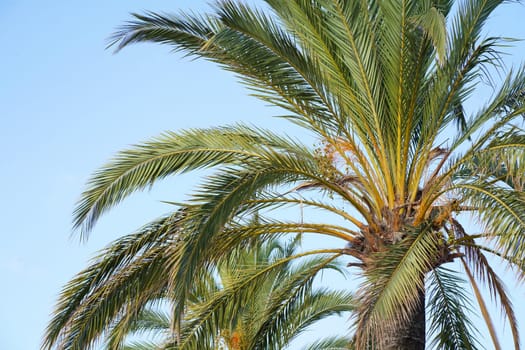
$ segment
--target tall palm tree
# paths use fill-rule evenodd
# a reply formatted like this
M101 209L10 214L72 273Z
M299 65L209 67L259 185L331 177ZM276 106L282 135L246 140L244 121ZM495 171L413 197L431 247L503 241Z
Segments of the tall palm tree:
M169 292L164 298L151 301L149 307L142 309L139 314L129 320L122 318L109 329L106 348L110 350L123 348L127 350L185 348L219 350L244 350L262 346L266 349L281 349L302 332L307 327L318 320L327 316L353 310L352 296L347 292L339 292L311 287L313 272L318 270L317 261L304 261L293 267L290 258L294 255L298 241L285 246L274 238L263 244L259 242L249 250L238 249L218 266L216 273L209 276L203 285L199 285L189 299L180 328L176 330L165 304L171 304ZM128 335L146 333L158 335L154 341L141 340L132 342L125 342ZM326 345L318 350L339 343L349 343L348 339L343 338L325 339ZM324 265L323 270L340 268L333 264ZM275 321L279 320L279 327L275 327ZM264 281L259 275L265 275Z
M164 177L203 168L212 168L216 171L204 180L185 207L185 217L180 224L188 234L180 244L170 244L165 271L177 300L185 300L195 275L239 245L277 233L299 234L306 232L342 239L341 249L320 249L304 254L348 255L361 281L357 293L359 306L354 319L356 349L425 349L425 311L430 319L429 334L437 349L480 348L468 316L468 295L462 292L464 279L470 283L495 347L500 348L498 338L480 290L486 286L509 322L516 350L520 347L517 321L505 287L490 264L489 255L509 265L518 279L523 279L525 247L523 243L525 208L523 188L525 132L519 127L525 112L525 69L512 70L490 98L471 114L462 107L466 100L473 97L484 73L499 68L499 54L504 38L481 36L485 22L503 0L464 0L456 4L451 0L265 0L264 10L231 1L218 1L212 14L138 15L114 35L112 43L119 49L137 42L155 42L169 45L187 55L207 59L238 75L256 97L287 110L285 117L319 138L317 149L267 130L240 125L166 133L155 139L122 152L93 176L75 211L75 225L86 235L101 215L135 191L146 188ZM316 216L301 222L272 218L272 210L285 206L301 206L325 211L335 219L329 223L316 221ZM68 328L57 322L47 336L50 345ZM242 220L257 210L269 216L258 225ZM159 277L148 274L139 282L155 291ZM463 223L468 215L481 223L474 233ZM169 230L161 221L156 231ZM68 309L65 302L56 315ZM184 302L175 308L182 313Z

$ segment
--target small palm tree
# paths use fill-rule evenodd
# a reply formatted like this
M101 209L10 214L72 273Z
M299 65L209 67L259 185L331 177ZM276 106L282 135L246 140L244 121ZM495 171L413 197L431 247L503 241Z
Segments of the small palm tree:
M252 240L198 274L192 281L188 296L184 299L182 312L176 309L181 303L175 298L168 274L173 250L179 248L185 238L181 225L186 217L185 211L178 211L173 215L162 218L132 234L119 238L98 254L90 265L64 286L55 316L48 328L48 337L56 337L56 345L61 349L87 349L104 340L108 349L177 349L206 350L281 349L312 324L328 316L341 314L354 309L352 295L348 292L331 291L325 288L312 288L312 284L319 272L331 270L345 272L332 256L306 260L305 254L296 251L300 243L300 237L284 246L274 234L265 240ZM123 344L129 334L144 332L162 334L162 342L141 341L130 344ZM344 338L325 339L325 346L351 340ZM260 224L256 215L251 224Z
M357 293L354 345L358 349L425 349L425 312L430 320L429 333L437 349L472 349L480 347L466 312L469 302L463 290L463 278L470 282L495 348L501 348L479 288L487 287L509 321L516 349L520 348L518 328L510 298L486 256L493 256L509 265L519 279L524 279L525 200L523 190L525 167L525 134L520 124L525 113L525 70L511 71L489 99L475 113L467 113L463 103L474 95L481 75L498 66L498 54L504 38L480 36L485 22L503 0L464 0L455 5L453 0L265 0L268 12L227 0L218 2L210 15L138 15L113 37L118 49L137 42L155 42L169 45L189 55L209 60L238 75L256 96L287 111L285 117L319 138L317 149L267 130L240 125L172 132L122 152L93 176L75 211L75 224L86 235L101 215L135 191L146 188L164 177L203 168L215 168L189 200L179 226L188 233L180 244L167 245L161 271L137 271L136 286L128 295L152 295L168 282L178 302L186 299L195 276L238 246L274 234L301 234L305 232L342 239L341 249L320 248L304 254L348 255L362 278ZM55 344L62 335L82 340L87 326L75 324L67 310L79 302L74 293L65 293L47 336L46 345ZM271 217L272 211L287 206L301 206L324 211L330 215L299 222ZM468 214L480 223L479 232L469 232L462 223ZM268 215L259 225L244 220L258 210ZM173 229L170 222L156 222L153 236ZM185 306L181 301L175 309L181 313Z
M353 310L351 294L311 288L312 278L319 267L316 261L304 261L292 267L290 258L294 256L298 240L285 246L274 238L263 244L259 242L249 250L239 248L225 261L218 266L216 272L200 283L189 300L180 325L175 325L166 309L166 304L171 304L169 293L163 299L150 301L150 306L141 310L134 318L121 317L108 332L107 341L107 350L121 349L128 335L145 333L160 334L156 341L136 341L125 345L123 349L178 349L243 350L256 348L281 349L297 336L307 327L318 320L328 316ZM326 339L324 348L337 342L349 344L350 340L343 338ZM331 263L324 266L323 270L339 268Z

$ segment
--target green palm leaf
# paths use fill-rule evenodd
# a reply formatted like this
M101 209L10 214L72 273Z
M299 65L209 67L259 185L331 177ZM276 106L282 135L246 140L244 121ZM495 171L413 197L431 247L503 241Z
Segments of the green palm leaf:
M437 349L479 349L479 344L476 338L476 333L471 321L467 318L467 313L471 307L470 303L462 287L464 283L457 275L454 271L441 267L432 271L428 285L430 286L428 307L430 308L431 323L429 328L429 332L433 337L432 344Z

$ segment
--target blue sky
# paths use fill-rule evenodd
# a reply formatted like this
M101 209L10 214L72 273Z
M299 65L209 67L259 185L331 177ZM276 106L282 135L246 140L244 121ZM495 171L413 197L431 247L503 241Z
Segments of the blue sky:
M46 323L62 285L81 269L95 252L120 235L125 234L169 209L159 200L178 200L190 192L191 176L184 176L166 181L152 191L134 196L101 220L88 241L82 244L76 235L71 235L71 213L89 175L119 150L168 130L216 125L244 121L300 135L281 120L270 118L277 111L248 96L247 91L229 74L210 63L185 59L171 53L168 48L151 45L136 45L116 55L105 49L106 39L116 27L129 17L128 13L145 10L169 11L206 8L206 1L153 1L125 0L103 1L52 1L0 0L0 43L2 48L0 62L0 116L3 125L1 143L3 166L0 175L2 186L0 208L2 243L0 247L0 275L2 279L0 294L0 348L16 350L37 349ZM517 4L506 5L491 19L490 34L525 38L523 27L525 6ZM525 44L519 41L504 58L509 66L525 59ZM523 304L523 287L510 284L516 306ZM521 306L518 317L525 332L525 312ZM472 108L484 101L473 99Z

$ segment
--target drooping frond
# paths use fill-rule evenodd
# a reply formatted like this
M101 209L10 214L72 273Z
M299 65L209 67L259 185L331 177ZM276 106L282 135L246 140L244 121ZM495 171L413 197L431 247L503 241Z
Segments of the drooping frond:
M158 277L167 275L169 270L168 257L163 253L168 245L177 244L180 232L177 224L183 215L163 218L146 226L137 233L122 237L98 255L90 266L80 273L64 287L56 307L55 315L47 329L43 348L49 348L57 342L64 349L79 349L94 341L109 325L111 321L124 310L131 314L140 310L148 299L163 293L168 281Z
M370 265L364 274L366 279L359 288L359 304L362 309L357 315L356 326L356 347L367 348L368 344L384 344L393 341L391 333L393 329L398 329L410 319L417 308L421 306L421 293L424 289L422 276L434 266L438 251L437 240L428 229L420 228L407 234L411 235L399 243L388 247L385 251L377 253L365 262Z
M113 160L93 175L75 210L74 227L82 227L85 233L89 231L101 214L135 191L142 189L169 175L216 166L220 164L235 166L249 162L262 164L279 151L300 158L311 157L304 147L297 143L269 132L238 125L239 126L194 130L190 130L180 133L167 133L153 140L137 146L132 149L120 152Z
M465 282L453 271L443 267L439 267L431 272L427 284L429 288L428 293L429 293L428 306L430 318L429 333L432 338L432 345L437 349L444 349L448 350L459 349L479 349L479 343L476 338L476 333L474 325L467 315L471 309L470 301L466 295L464 286Z
M484 179L473 181L474 182L458 184L457 188L462 191L468 204L479 209L479 216L483 223L485 231L490 232L499 232L502 234L494 238L504 255L511 255L519 259L525 258L525 250L521 237L525 229L525 215L524 196L523 192L515 191L511 189L501 187L491 181Z
M493 301L497 302L500 306L502 312L508 320L513 337L515 349L520 349L520 341L518 323L514 310L513 305L504 284L490 265L484 254L476 246L465 246L466 256L462 261L474 289L478 290L474 277L487 287ZM489 328L491 326L489 321L487 321ZM479 300L481 305L484 301ZM495 333L492 329L490 333ZM481 297L477 295L478 300ZM479 306L483 309L483 305Z

